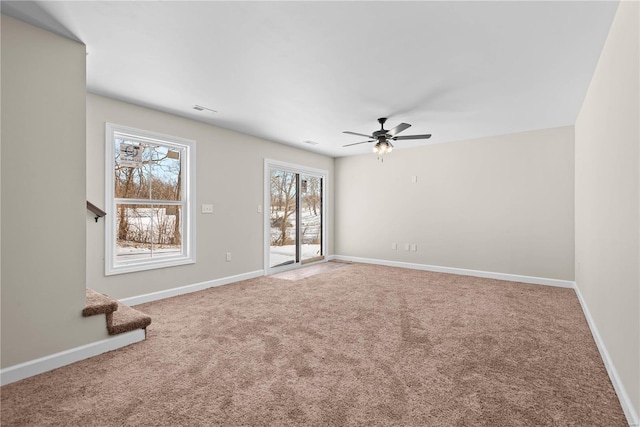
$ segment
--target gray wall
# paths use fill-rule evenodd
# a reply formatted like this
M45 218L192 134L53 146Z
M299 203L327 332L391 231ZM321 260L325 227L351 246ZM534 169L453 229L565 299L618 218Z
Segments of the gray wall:
M567 280L574 280L573 127L557 128L394 151L380 162L372 154L336 159L336 254L342 255ZM402 250L405 243L418 244L416 253ZM392 241L399 244L398 250L391 250ZM412 182L412 176L417 176L417 183Z
M2 368L98 340L107 337L104 316L84 319L81 315L85 299L85 46L2 15L1 28L1 92L2 145L1 280Z
M639 151L640 132L639 39L640 4L636 2L621 2L575 127L576 137L576 284L584 299L618 373L635 407L636 412L640 414L640 282L639 267L640 251L639 202L640 198Z
M265 158L298 164L329 171L327 199L328 246L326 253L333 254L333 159L325 156L267 141L191 120L99 96L87 94L87 199L104 208L104 190L105 122L109 122L196 140L197 244L197 264L104 277L104 221L87 221L87 286L117 298L124 298L198 283L263 269L263 214L257 213L257 206L263 204ZM214 207L214 214L200 214L200 205L204 203L211 203ZM225 262L225 252L232 252L232 262Z

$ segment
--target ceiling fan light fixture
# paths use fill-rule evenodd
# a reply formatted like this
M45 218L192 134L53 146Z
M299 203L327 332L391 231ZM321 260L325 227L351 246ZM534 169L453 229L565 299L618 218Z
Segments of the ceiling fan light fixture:
M389 153L393 150L393 146L387 141L381 141L377 143L376 143L374 147L373 148L373 152L378 155L383 155Z

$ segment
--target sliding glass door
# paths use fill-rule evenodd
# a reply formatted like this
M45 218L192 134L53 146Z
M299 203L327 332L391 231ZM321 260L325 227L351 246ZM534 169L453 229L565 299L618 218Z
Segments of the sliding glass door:
M268 193L265 198L265 208L268 215L267 231L267 244L265 268L270 271L293 268L309 262L324 260L324 183L326 179L326 171L313 171L293 165L267 160L265 164L266 178L268 182Z

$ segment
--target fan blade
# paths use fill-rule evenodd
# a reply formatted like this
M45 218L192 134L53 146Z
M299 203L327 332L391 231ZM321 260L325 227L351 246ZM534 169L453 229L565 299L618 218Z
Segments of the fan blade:
M403 131L411 127L411 125L406 123L402 123L397 126L389 131L388 132L389 135L394 136Z
M354 135L361 136L369 138L373 138L373 136L359 133L348 131L343 131L343 133L348 134Z
M364 141L355 143L347 144L348 145L343 145L343 147L346 147L360 144L374 142L374 140L367 140L369 141Z
M431 134L424 134L422 135L415 135L399 136L391 138L394 140L402 140L421 139L427 139L431 137Z

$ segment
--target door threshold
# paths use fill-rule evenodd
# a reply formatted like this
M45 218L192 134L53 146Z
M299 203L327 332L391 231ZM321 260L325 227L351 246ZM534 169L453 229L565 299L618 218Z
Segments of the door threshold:
M302 267L270 275L271 278L282 279L292 281L296 281L337 269L349 266L349 263L338 263L321 261L319 262Z

